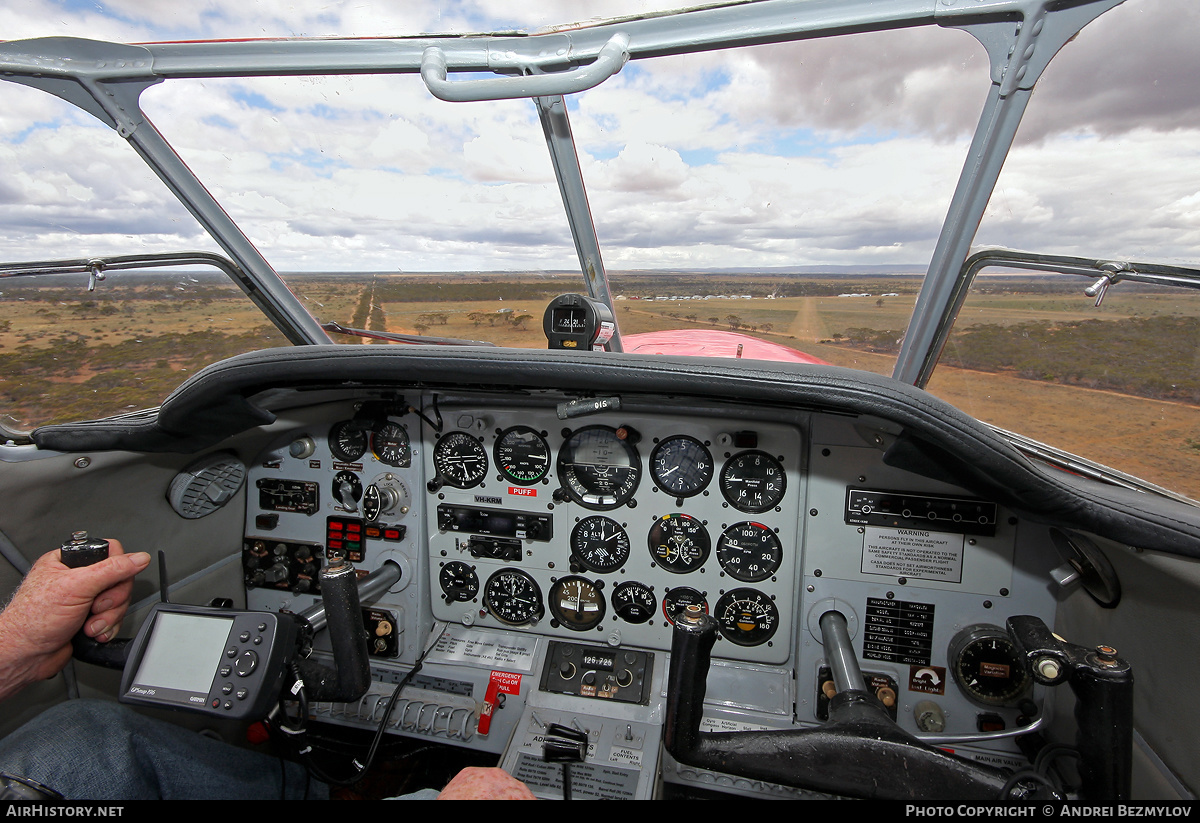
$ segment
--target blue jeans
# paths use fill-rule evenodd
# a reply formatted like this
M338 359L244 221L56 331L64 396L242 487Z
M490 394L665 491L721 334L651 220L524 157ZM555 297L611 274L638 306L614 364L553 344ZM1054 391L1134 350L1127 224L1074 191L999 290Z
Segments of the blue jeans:
M92 800L186 799L282 799L327 798L329 789L322 783L310 779L302 766L205 737L183 728L138 714L124 705L100 700L72 700L55 706L0 741L0 771L35 781L62 793L67 799Z

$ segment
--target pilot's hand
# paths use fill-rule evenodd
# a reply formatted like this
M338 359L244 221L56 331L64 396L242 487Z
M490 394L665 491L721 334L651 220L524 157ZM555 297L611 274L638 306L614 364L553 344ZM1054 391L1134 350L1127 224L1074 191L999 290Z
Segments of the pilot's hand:
M499 800L533 800L537 799L525 784L499 768L467 767L458 773L446 786L438 796L438 800L490 799Z
M133 577L149 565L151 556L144 552L125 555L119 541L110 538L109 558L94 565L72 569L60 563L58 550L51 551L37 560L0 616L0 699L7 697L29 683L54 676L65 666L72 653L71 638L81 627L88 636L105 643L116 635L130 602Z

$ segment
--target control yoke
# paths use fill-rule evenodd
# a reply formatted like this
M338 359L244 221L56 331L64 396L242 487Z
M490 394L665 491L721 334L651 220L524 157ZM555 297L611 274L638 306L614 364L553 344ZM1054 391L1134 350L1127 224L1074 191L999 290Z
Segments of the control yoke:
M1021 800L1047 796L1045 787L1021 783L1010 785L1011 771L970 761L930 746L900 728L874 696L868 693L851 644L845 616L835 610L824 613L819 622L837 693L829 702L829 722L819 727L788 730L731 732L700 732L707 676L717 629L717 620L692 605L675 621L668 681L664 747L681 763L733 775L838 795L911 800ZM1037 617L1016 617L1009 621L1009 631L1034 670L1034 678L1049 685L1069 681L1077 698L1083 800L1110 802L1129 798L1132 736L1132 676L1129 666L1114 656L1104 662L1098 652L1058 641Z

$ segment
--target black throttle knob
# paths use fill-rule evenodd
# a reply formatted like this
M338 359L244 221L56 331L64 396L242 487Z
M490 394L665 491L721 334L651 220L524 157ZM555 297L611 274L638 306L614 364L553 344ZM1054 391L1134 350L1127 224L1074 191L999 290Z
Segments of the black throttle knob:
M89 538L86 531L77 531L72 534L71 538L60 546L60 561L69 568L78 568L95 564L109 558L109 541L102 539Z

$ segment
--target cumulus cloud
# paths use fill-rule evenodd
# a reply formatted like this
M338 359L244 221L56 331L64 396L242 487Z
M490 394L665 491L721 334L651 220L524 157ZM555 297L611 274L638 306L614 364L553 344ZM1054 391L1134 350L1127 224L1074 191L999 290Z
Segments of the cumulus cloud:
M605 260L612 267L795 265L810 263L921 263L929 257L990 81L985 51L964 31L927 28L638 61L596 89L571 97L568 106ZM453 105L433 99L416 76L172 80L142 95L147 114L277 269L405 269L569 268L577 263L537 116L529 101ZM1200 140L1200 55L1187 40L1200 21L1194 0L1128 0L1070 43L1040 82L1012 155L981 227L979 241L1055 252L1189 260L1200 258L1200 185L1193 183ZM213 248L213 244L116 134L89 116L39 92L0 82L0 251L11 260L147 249ZM334 4L308 9L284 0L213 0L185 5L169 0L122 0L88 5L29 0L7 11L5 37L69 34L117 40L338 34L361 36L524 28L677 6L673 0L548 0L529 10L498 0Z

